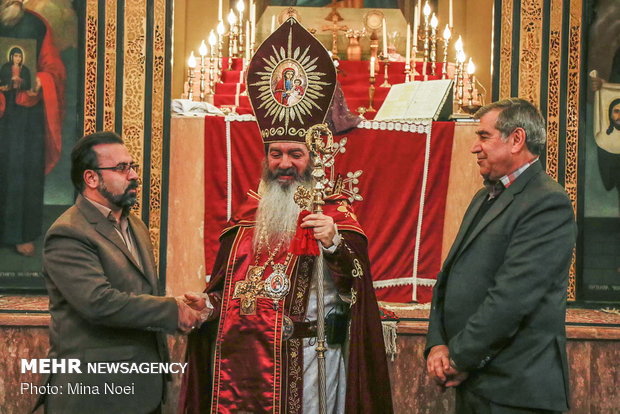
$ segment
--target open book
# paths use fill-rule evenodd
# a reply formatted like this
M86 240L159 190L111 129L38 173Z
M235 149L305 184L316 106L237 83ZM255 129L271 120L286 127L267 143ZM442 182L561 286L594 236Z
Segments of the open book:
M375 118L376 121L409 121L419 119L447 120L452 111L452 86L453 82L450 78L443 80L419 81L393 85L390 90L383 104L379 110Z

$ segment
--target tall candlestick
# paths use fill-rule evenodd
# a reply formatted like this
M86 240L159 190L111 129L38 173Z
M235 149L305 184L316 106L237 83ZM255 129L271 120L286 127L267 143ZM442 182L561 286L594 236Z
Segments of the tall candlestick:
M436 58L437 40L436 31L437 33L438 20L435 14L433 13L430 23L431 27L431 36L430 40L431 44L430 51L431 73L432 77L436 75Z
M193 86L194 72L196 65L196 59L192 50L190 56L188 59L188 98L189 100L193 100Z
M371 57L370 62L370 77L373 78L375 77L375 57Z
M447 79L448 53L449 42L451 37L451 33L450 29L448 25L446 25L446 26L443 33L444 45L444 53L442 65L442 79Z
M387 56L387 40L388 42L387 36L387 32L386 21L384 17L383 19L382 29L383 41L383 55L386 56Z
M205 97L205 92L206 88L205 79L206 66L205 59L208 49L203 39L199 48L200 62L200 89L199 87L200 95L200 101L203 102Z
M423 68L423 72L424 80L426 80L427 70L427 64L429 56L429 31L430 27L429 20L431 10L427 0L424 6L423 12L425 21L424 36L424 49Z
M216 76L219 82L219 83L223 83L222 76L221 77L222 72L222 68L223 46L224 36L226 32L226 29L224 25L223 21L219 21L217 27L216 26L217 36L218 53L217 58L217 74Z

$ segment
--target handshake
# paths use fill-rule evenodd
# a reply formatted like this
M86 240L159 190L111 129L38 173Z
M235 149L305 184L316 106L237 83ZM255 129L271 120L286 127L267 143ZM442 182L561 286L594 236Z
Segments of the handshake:
M188 334L194 329L200 327L212 314L214 309L206 293L187 292L182 296L175 297L178 308L178 331L184 334Z

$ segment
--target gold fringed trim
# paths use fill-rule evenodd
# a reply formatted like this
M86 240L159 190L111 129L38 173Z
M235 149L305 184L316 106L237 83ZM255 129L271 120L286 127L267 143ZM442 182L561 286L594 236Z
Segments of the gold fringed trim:
M394 361L397 354L397 321L382 321L382 326L384 342L387 356L389 357L391 361Z

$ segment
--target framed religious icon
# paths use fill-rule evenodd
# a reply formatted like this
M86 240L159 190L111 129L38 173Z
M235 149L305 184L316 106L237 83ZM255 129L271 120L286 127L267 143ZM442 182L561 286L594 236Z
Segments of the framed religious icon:
M0 291L43 291L41 253L43 236L47 228L73 201L74 191L68 178L70 166L68 152L77 138L77 76L78 72L77 31L77 16L70 2L58 0L40 1L33 0L25 4L20 1L6 2L1 0L0 15L0 149L0 254Z
M589 28L589 39L587 59L588 92L587 96L585 137L582 142L585 147L585 158L582 162L583 187L583 216L581 226L583 237L583 253L580 298L587 301L607 301L620 302L620 27L616 24L620 19L620 3L615 0L599 0L592 3L592 23Z

